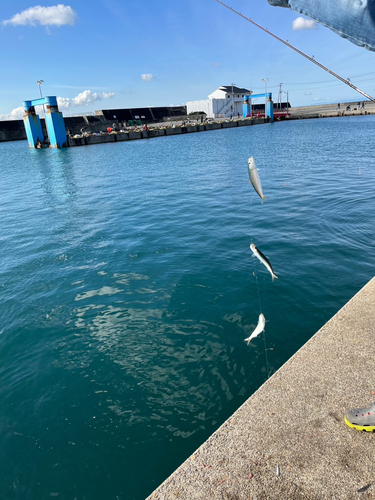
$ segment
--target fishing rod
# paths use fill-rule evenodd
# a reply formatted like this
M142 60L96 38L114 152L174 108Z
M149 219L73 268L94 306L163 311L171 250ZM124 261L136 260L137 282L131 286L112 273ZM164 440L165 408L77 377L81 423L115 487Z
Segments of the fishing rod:
M318 66L356 91L374 103L375 103L375 99L351 83L349 78L345 79L340 76L329 69L317 61L316 61L314 57L309 56L292 45L287 41L285 41L267 29L258 24L251 19L245 16L239 12L227 5L220 0L214 0L254 25L259 28L266 33L270 35L285 45L301 55Z

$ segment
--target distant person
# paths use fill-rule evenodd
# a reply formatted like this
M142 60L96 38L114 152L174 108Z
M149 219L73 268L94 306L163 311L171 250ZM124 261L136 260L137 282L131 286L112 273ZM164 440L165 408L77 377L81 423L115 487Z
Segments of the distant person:
M112 126L112 130L115 131L116 131L116 123L113 123Z
M359 101L357 104L357 108L359 111L361 103Z
M231 121L233 116L231 112L230 117Z
M340 103L338 103L337 108L338 110L342 109L340 107Z
M362 104L361 109L365 109L365 103L363 100Z

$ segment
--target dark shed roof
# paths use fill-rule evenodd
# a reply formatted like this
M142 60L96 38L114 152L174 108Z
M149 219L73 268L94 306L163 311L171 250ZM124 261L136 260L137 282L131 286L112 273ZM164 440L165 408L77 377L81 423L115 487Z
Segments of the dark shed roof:
M235 86L233 86L233 93L240 94L249 94L250 92L250 90L244 88L240 88ZM228 86L221 86L220 89L224 90L229 93L232 93L232 85Z

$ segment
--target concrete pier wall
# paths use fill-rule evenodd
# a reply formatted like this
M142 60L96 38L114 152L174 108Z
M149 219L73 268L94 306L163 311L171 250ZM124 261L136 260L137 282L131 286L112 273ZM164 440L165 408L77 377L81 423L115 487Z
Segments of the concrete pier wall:
M343 417L347 409L370 405L375 399L371 393L375 388L374 366L375 352L375 277L362 289L255 393L192 455L156 490L149 496L147 500L292 500L313 500L322 499L351 500L375 498L375 467L374 454L375 434L350 429L344 422Z
M181 126L182 121L173 123L171 122L165 123L163 129L157 129L151 127L149 131L142 131L140 135L130 136L127 139L118 137L118 141L130 139L136 139L156 137L162 135L172 135L197 132L242 126L261 124L265 123L265 119L254 117L250 120L249 118L230 121L221 121L197 124L198 123ZM370 102L365 102L365 109L358 109L358 103L343 103L339 111L336 104L303 107L297 108L290 108L290 115L281 119L290 120L312 118L319 118L343 116L349 116L375 114L375 104ZM112 127L114 121L118 131L122 129L124 124L116 119L109 120L102 114L92 116L64 117L66 131L71 133L71 136L80 135L82 130L89 135L95 133L106 132L108 127ZM16 140L26 140L26 135L23 120L14 120L12 121L0 121L0 142ZM90 141L69 140L69 146L116 142L116 139L97 139ZM42 129L45 137L48 137L45 125L44 118L41 118ZM133 134L133 130L129 129L126 133ZM345 110L347 105L351 107L350 111Z
M12 141L17 140L26 140L27 138L23 120L11 120L7 121L0 121L0 142Z

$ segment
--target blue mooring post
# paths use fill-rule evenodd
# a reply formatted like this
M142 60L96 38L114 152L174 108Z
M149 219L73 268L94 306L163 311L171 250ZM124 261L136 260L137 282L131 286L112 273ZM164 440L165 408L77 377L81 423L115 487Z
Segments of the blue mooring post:
M43 134L39 118L35 113L35 106L46 104L47 106L47 111L45 116L45 120L50 142L50 147L57 148L67 147L67 140L64 122L62 114L58 109L57 100L55 96L49 96L42 98L23 102L25 112L24 121L29 147L34 148L38 147L44 140Z
M270 117L272 123L274 119L274 111L272 98L272 94L270 93L268 94L267 95L267 99L266 112L268 117Z
M244 95L243 110L243 117L247 117L251 115L251 99L266 97L267 101L266 110L266 115L268 115L264 118L270 117L272 123L274 119L274 114L272 97L272 93L263 94L265 93L262 94L253 94L245 96Z
M35 114L35 109L33 105L32 107L31 101L24 101L23 103L25 114L23 118L29 146L31 148L35 148L38 143L43 143L44 137L39 116Z

